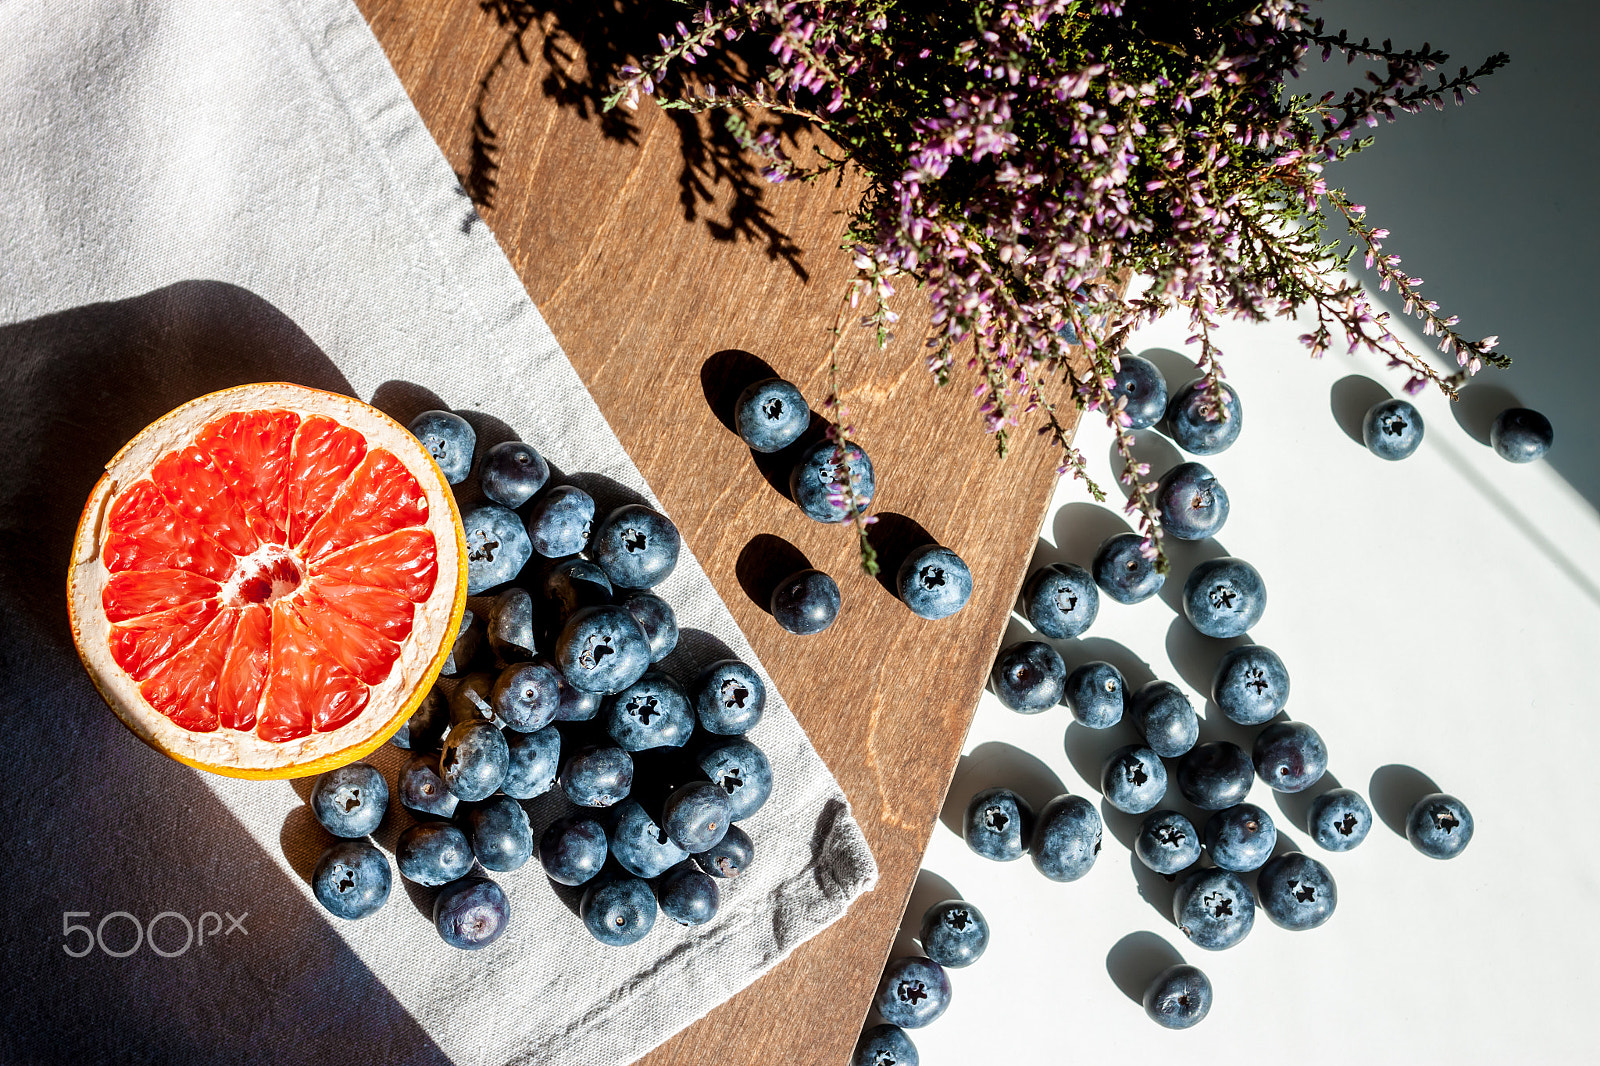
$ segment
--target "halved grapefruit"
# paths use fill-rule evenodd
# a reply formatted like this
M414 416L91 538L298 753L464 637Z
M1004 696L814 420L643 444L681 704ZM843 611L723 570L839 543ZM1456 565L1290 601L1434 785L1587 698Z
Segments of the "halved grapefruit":
M228 776L260 778L309 776L360 758L385 741L418 707L448 656L465 604L467 563L462 525L449 485L428 452L398 422L356 399L284 383L244 385L197 398L151 424L113 458L91 494L78 528L67 584L72 631L85 667L109 705L139 738L183 763Z

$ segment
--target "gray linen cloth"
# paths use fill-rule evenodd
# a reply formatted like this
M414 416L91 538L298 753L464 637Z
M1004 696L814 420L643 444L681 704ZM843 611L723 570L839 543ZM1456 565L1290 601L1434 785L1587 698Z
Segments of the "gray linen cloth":
M663 918L648 939L626 950L599 947L535 862L502 877L514 909L510 932L481 953L448 949L430 926L431 894L397 879L387 906L360 923L331 918L314 903L306 878L328 838L303 806L308 783L235 781L190 770L143 747L99 700L77 661L66 626L64 580L73 525L102 464L143 425L195 395L247 381L288 380L368 398L401 419L440 404L467 412L485 442L521 436L606 504L652 497L431 139L358 11L348 0L70 0L0 0L0 646L0 732L9 758L0 784L6 917L0 924L0 1062L409 1062L615 1064L633 1060L741 989L842 914L876 880L876 865L839 789L775 689L753 738L772 758L778 787L749 825L759 853L747 876L724 885L722 912L712 925L688 931ZM667 665L681 676L718 656L756 657L689 552L660 592L676 607L684 642ZM529 802L536 833L561 811L564 799ZM410 818L395 807L376 839L387 849ZM387 744L374 759L391 774L405 755Z

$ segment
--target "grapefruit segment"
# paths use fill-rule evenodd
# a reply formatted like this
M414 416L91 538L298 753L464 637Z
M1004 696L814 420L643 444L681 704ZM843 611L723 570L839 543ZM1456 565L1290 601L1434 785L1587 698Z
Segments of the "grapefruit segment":
M319 602L351 619L363 622L379 635L393 641L403 641L413 628L414 605L408 598L391 590L337 583L319 577L308 582L306 597L308 603Z
M315 415L304 420L296 432L293 443L288 491L289 545L297 545L320 516L365 454L367 445L360 433L325 416Z
M405 528L426 524L428 511L426 498L418 481L391 452L381 448L370 451L339 494L311 528L298 547L301 556L310 562L330 552Z
M436 578L436 548L430 535L424 530L402 530L395 533L363 542L325 556L310 567L312 575L331 581L391 590L419 603L427 600L433 592Z
M218 720L221 727L234 730L250 730L254 727L269 667L271 628L271 609L263 604L254 604L240 609L238 622L228 649L219 684L217 703Z
M214 464L244 507L259 540L286 543L288 535L288 485L294 435L301 421L298 415L289 411L253 411L228 414L204 427L196 437L196 445Z
M314 731L332 730L356 717L368 702L368 687L351 673L328 659L294 608L286 600L278 600L272 607L270 659L268 681L256 732L264 741L281 742L301 738Z
M178 514L201 524L218 545L236 556L253 552L260 542L252 530L250 521L222 475L198 448L190 447L179 452L170 453L157 462L151 472L152 479Z
M128 622L111 627L109 646L114 661L136 681L144 681L164 661L195 641L218 612L219 606L215 600L203 600L189 603L165 611L145 615Z
M103 589L101 600L108 620L118 622L169 609L193 601L214 598L222 587L211 579L183 570L130 570L114 574Z
M233 568L233 557L205 534L201 526L177 513L151 481L141 480L128 488L116 501L109 514L108 531L102 552L106 569L113 573L130 570L182 569L219 581L224 580Z
M332 659L367 685L375 685L387 678L401 651L398 644L379 635L367 625L349 618L308 597L299 607L298 612L316 640Z
M182 728L196 732L209 732L217 729L216 694L226 654L239 612L229 608L218 613L193 642L161 663L139 687L140 692L150 704Z

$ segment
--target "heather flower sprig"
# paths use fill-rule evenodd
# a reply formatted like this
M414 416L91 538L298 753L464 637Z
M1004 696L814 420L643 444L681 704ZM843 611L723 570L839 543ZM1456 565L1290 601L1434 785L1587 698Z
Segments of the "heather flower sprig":
M833 468L843 475L829 484L827 497L830 505L847 511L857 536L861 569L869 576L876 576L880 569L876 550L869 540L868 527L877 522L877 516L867 513L868 503L860 498L858 480L848 463L854 428L850 423L850 410L841 397L838 381L837 353L844 337L847 317L858 304L862 282L858 279L853 282L832 328L834 338L829 351L829 391L821 404L830 419L826 435L834 443Z

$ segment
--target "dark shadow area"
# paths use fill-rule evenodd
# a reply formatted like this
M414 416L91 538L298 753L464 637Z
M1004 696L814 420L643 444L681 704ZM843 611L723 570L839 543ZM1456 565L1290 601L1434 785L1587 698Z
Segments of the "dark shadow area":
M749 454L752 462L775 492L786 500L793 500L790 484L791 473L803 454L811 447L825 438L831 423L813 411L807 428L795 442L776 452L766 453L750 450Z
M877 521L867 527L867 537L870 545L876 550L880 569L876 577L877 581L891 596L898 597L897 579L900 568L913 551L926 545L936 543L936 539L916 521L902 514L891 512L877 514Z
M741 551L735 565L736 575L742 588L754 603L769 614L772 595L779 583L792 574L811 567L810 561L793 544L773 534L762 533L751 539Z
M1154 347L1137 352L1138 355L1154 364L1162 374L1166 384L1169 398L1181 387L1200 375L1197 364L1183 353L1166 348Z
M1368 799L1376 815L1388 828L1399 836L1404 837L1407 818L1413 806L1423 797L1443 790L1429 777L1415 768L1400 764L1388 764L1375 771L1369 782Z
M1062 655L1068 673L1087 663L1101 661L1108 662L1122 674L1130 692L1155 679L1154 672L1148 663L1119 642L1104 637L1086 637L1073 640L1053 642Z
M919 939L922 919L927 909L935 904L953 899L963 899L962 895L946 878L926 869L921 869L918 874L908 899L890 955L891 959L905 956L922 954L923 950Z
M1107 954L1106 969L1113 982L1130 1000L1142 1004L1144 993L1152 980L1163 971L1184 961L1180 953L1159 935L1148 931L1140 931L1123 936Z
M1174 875L1158 874L1143 864L1135 854L1130 854L1128 860L1139 894L1164 921L1171 925L1176 926L1173 916L1173 900L1180 880L1203 863L1204 859L1187 870ZM1112 814L1120 814L1103 802L1102 811L1110 810ZM1125 818L1133 816L1121 815Z
M1069 718L1063 741L1065 753L1078 776L1098 793L1101 789L1102 773L1106 761L1113 752L1127 745L1141 742L1125 711L1123 719L1116 725L1103 729L1093 729Z
M589 494L595 501L597 522L615 508L630 504L652 506L649 500L636 491L605 475L589 472L577 472L565 476L560 483L570 484ZM552 481L556 471L552 470Z
M1052 519L1052 532L1056 544L1052 545L1042 539L1038 541L1030 571L1058 562L1070 562L1091 570L1094 556L1101 543L1113 535L1130 531L1129 525L1120 513L1109 507L1091 502L1072 502L1060 508Z
M1301 832L1309 833L1309 810L1316 798L1328 792L1342 787L1337 777L1330 772L1326 772L1316 784L1298 793L1273 792L1275 802L1283 816L1282 821Z
M1143 480L1156 481L1167 471L1187 460L1175 445L1164 436L1153 429L1131 431L1134 441L1132 452L1135 459L1149 466L1149 476ZM1109 445L1108 460L1117 486L1124 498L1131 496L1132 487L1121 480L1121 474L1124 468L1124 461L1115 441ZM1176 538L1168 538L1169 545Z
M702 630L691 628L681 628L678 643L671 653L657 665L671 676L682 679L686 685L692 683L702 669L714 662L724 659L737 658L733 651L719 638Z
M1181 614L1170 623L1165 640L1165 647L1169 660L1181 678L1205 700L1211 691L1213 679L1222 656L1235 647L1253 643L1247 636L1221 639L1204 636Z
M1012 745L995 741L982 743L970 753L962 756L954 773L940 816L942 823L958 836L962 836L966 809L975 794L988 788L999 787L1010 789L1028 803L1036 813L1050 800L1069 791L1054 771L1034 755Z
M1335 382L1330 391L1330 407L1334 418L1341 429L1353 442L1364 447L1363 426L1366 414L1374 405L1391 398L1390 390L1377 381L1362 374L1350 374Z
M1099 807L1104 828L1125 849L1131 853L1143 822L1149 814L1130 814L1122 811L1113 806L1107 800L1101 799ZM1164 804L1156 809L1167 809Z
M1486 447L1491 446L1490 428L1495 418L1505 409L1524 406L1510 390L1494 382L1481 380L1460 389L1457 401L1450 406L1456 422L1474 441Z
M724 349L714 353L701 365L700 378L703 392L709 408L721 424L731 433L738 434L735 416L736 402L744 389L758 381L779 376L768 363L749 352L738 349Z
M337 841L318 822L308 806L294 808L285 819L280 835L280 843L285 858L293 870L307 886L311 885L313 872L322 852Z

